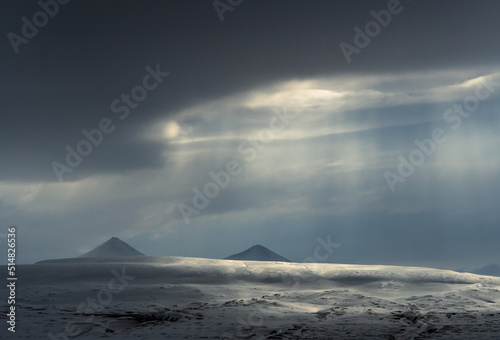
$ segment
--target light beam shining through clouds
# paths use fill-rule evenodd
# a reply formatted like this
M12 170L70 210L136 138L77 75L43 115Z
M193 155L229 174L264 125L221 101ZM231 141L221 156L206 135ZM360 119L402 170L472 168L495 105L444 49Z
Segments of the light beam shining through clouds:
M21 263L32 263L41 259L77 256L79 249L86 249L113 236L124 238L149 254L221 258L267 239L273 250L295 262L311 256L317 238L329 236L341 246L328 258L328 262L424 266L469 270L499 262L500 218L496 204L499 199L499 92L498 3L494 1L390 1L376 5L373 1L317 1L313 3L290 1L195 2L130 1L58 3L58 12L41 27L43 9L36 2L3 4L2 93L0 172L0 221L3 226L17 225ZM209 202L202 210L192 205L196 187ZM295 115L288 125L272 118L284 108ZM64 166L61 182L51 165L55 160ZM180 204L190 205L189 225L179 209ZM363 39L359 32L371 39L367 47L358 47ZM38 32L26 39L32 23ZM344 43L351 45L348 63Z

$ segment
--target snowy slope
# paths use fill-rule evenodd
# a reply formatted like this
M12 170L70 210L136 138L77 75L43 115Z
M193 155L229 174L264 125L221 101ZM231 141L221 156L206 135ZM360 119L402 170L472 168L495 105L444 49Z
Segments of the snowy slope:
M290 260L277 254L265 247L261 245L255 245L244 251L230 256L225 259L232 260L241 260L262 261L272 261L291 262Z
M349 339L498 339L500 332L500 278L417 267L375 266L222 260L174 257L143 257L95 258L78 258L18 266L18 330L13 338L4 327L0 330L0 339L43 339L59 333L78 339L112 338L125 339ZM7 296L6 287L0 287L1 296Z
M102 258L111 257L136 256L144 256L144 254L138 251L126 243L122 241L116 237L112 237L107 241L90 251L80 256L81 257L98 257Z

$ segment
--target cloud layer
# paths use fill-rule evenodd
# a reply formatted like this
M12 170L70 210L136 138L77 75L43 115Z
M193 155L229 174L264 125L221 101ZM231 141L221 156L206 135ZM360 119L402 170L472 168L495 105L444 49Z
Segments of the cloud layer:
M478 4L462 1L401 1L404 10L348 64L338 46L344 41L351 43L357 26L362 27L372 19L370 12L385 8L371 1L306 3L298 1L244 2L221 21L209 2L147 3L118 1L107 3L90 2L61 5L58 14L15 54L7 38L2 45L2 123L0 127L0 223L19 227L20 260L32 262L46 258L76 256L114 235L129 241L145 254L224 257L258 242L296 262L310 256L320 236L341 244L330 262L428 265L452 268L476 267L497 261L498 226L498 147L500 72L496 40L498 3L489 0ZM67 145L75 150L81 141L89 138L81 130L98 129L105 118L115 126L60 182L51 165L55 161L66 165ZM400 156L407 160L418 147L415 141L429 139L435 129L442 129L447 138L392 191L383 173L399 174ZM223 171L234 160L242 170L201 209L194 207L193 198L214 180L211 174ZM1 22L5 32L21 32L22 18L40 10L36 5L9 5L9 16ZM170 74L138 101L149 67ZM129 97L136 104L124 120L112 107L113 101ZM478 105L470 114L458 114L454 107L472 105L468 98L479 96ZM180 204L194 208L187 225Z

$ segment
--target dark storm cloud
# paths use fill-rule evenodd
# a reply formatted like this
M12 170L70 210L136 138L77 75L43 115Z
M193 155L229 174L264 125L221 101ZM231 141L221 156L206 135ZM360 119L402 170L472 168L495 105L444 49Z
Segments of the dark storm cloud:
M50 257L76 256L114 235L130 241L146 254L157 255L224 257L260 243L297 262L311 256L320 236L341 244L328 262L403 264L476 268L498 260L498 177L498 91L480 104L480 108L455 132L443 119L443 112L473 93L477 78L498 71L499 49L496 35L499 30L498 1L401 1L402 10L348 64L339 46L342 41L354 45L355 28L374 20L370 11L386 10L389 1L244 1L220 21L211 1L72 1L59 7L59 12L16 54L7 37L9 31L20 35L23 15L30 19L40 8L35 0L0 4L2 32L0 78L0 225L17 224L20 231L20 262L32 262ZM450 138L392 193L383 176L385 171L397 172L398 156L407 157L416 146L413 140L428 138L435 127L446 128ZM186 226L177 204L191 204L194 187L201 188L232 159L239 160L244 170ZM114 129L60 184L51 167L52 161L65 162L67 144L73 148L84 138L82 131L96 129L103 119L111 119ZM303 111L251 162L237 147L268 127L274 109L302 107ZM157 68L169 73L124 120L109 105L144 82L148 67ZM174 120L170 137L162 136L166 122Z
M181 108L280 80L336 74L367 72L398 72L422 69L493 64L498 60L498 49L495 38L499 23L496 17L498 5L495 1L470 2L464 1L400 1L404 11L392 18L391 23L358 55L352 55L353 63L347 64L339 47L341 41L353 43L355 25L361 27L371 20L370 11L386 9L386 2L361 1L357 2L245 1L220 21L210 1L144 2L116 1L73 1L59 7L59 13L26 44L21 44L17 55L6 36L0 47L3 62L1 68L2 105L0 170L3 180L36 181L57 181L50 165L53 160L62 161L66 154L65 145L74 146L81 138L81 130L95 128L103 117L117 119L117 114L110 111L110 103L142 82L146 66L159 64L171 74L131 115L105 142L85 161L87 170L77 169L67 180L72 180L102 172L121 172L131 168L158 166L160 148L134 138L140 131L159 119L173 115ZM21 34L23 15L30 19L41 8L34 2L2 4L2 32ZM101 161L97 153L111 161ZM112 143L118 147L105 146Z

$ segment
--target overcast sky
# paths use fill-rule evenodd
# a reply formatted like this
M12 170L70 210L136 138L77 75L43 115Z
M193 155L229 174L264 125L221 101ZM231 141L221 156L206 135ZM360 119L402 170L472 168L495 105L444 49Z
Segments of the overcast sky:
M429 266L443 268L475 268L491 263L500 263L499 152L500 59L498 1L305 1L286 0L264 1L76 1L56 5L47 0L46 13L36 1L4 1L0 6L2 28L0 94L0 234L11 225L17 225L18 262L31 263L44 259L78 256L115 235L146 254L223 258L259 243L296 262L312 257L324 262ZM5 255L5 239L0 238L0 247ZM326 243L336 244L327 249L317 248Z

